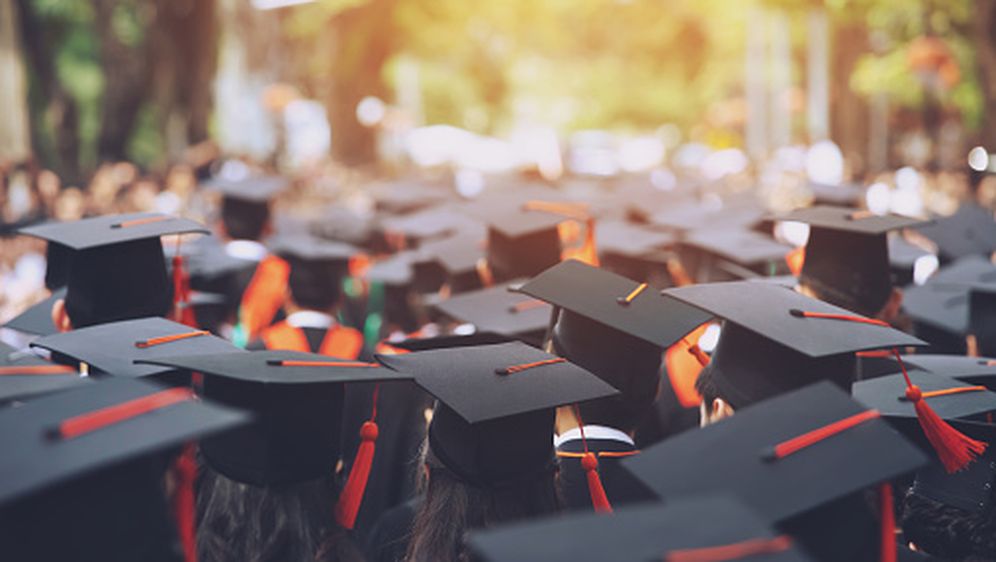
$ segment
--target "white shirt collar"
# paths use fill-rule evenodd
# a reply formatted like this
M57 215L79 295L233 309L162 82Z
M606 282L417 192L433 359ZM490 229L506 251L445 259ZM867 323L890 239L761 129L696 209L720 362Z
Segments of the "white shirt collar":
M302 310L289 315L285 321L290 325L297 328L318 328L327 329L335 325L336 321L331 315L315 311L306 310Z
M248 261L259 262L263 260L268 254L267 248L259 242L250 240L233 240L225 243L225 250L226 254L232 257Z
M635 447L635 443L629 435L617 429L610 427L598 425L584 425L584 434L586 439L596 439L620 441ZM581 432L579 428L574 428L562 434L554 436L554 446L559 447L564 443L568 441L581 439Z

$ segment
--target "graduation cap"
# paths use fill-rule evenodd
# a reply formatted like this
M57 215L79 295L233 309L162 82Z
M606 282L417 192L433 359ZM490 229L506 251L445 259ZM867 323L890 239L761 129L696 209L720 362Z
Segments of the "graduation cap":
M833 385L824 381L737 411L733 417L705 427L674 436L621 463L665 502L706 493L723 493L737 497L764 518L795 534L819 559L834 560L852 559L839 552L852 546L856 538L847 531L856 514L843 501L866 488L892 479L922 466L927 458L913 445L902 438L872 410L868 410ZM883 486L883 547L894 548L890 486Z
M527 210L520 208L513 211L494 215L488 220L487 249L487 257L489 265L497 280L504 281L520 277L531 277L559 262L561 258L561 243L558 226L565 220L565 216L538 210Z
M417 211L424 208L444 202L451 196L448 190L440 186L435 186L419 181L399 181L370 187L368 191L374 199L377 209L392 214L400 215Z
M507 343L515 341L503 335L486 332L479 332L468 335L445 335L422 338L410 338L388 344L393 348L409 352L423 351L435 349L442 349Z
M413 263L417 258L415 251L404 251L374 262L368 269L365 276L367 280L391 286L407 286L413 282L415 273Z
M542 301L508 290L513 287L518 287L521 281L517 281L458 295L442 301L434 305L435 309L458 322L473 324L478 331L491 332L511 337L522 338L538 344L550 320L551 307Z
M69 275L69 269L71 264L72 250L65 246L56 242L48 242L46 250L46 263L45 286L51 291L55 291L63 287L68 283Z
M820 380L830 380L846 390L853 380L855 365L854 353L863 350L925 345L921 340L894 329L883 322L856 316L841 308L816 300L775 284L740 281L699 285L665 290L663 294L708 312L725 320L719 341L707 368L721 394L735 406L747 405Z
M923 335L931 344L945 349L953 346L952 351L964 353L964 337L969 331L969 294L971 286L980 283L996 282L996 267L986 259L970 255L940 269L924 285L908 287L904 292L903 309L913 319L916 332Z
M711 267L720 269L738 278L749 278L761 275L772 275L785 272L785 256L792 248L758 232L747 230L720 228L700 228L687 234L683 243L704 252L715 258L719 258L719 263L711 264Z
M974 203L963 203L952 216L938 218L931 224L918 227L916 230L936 244L940 258L945 262L972 255L989 257L996 249L996 222L992 212Z
M445 273L452 292L459 293L482 288L482 277L479 271L485 259L485 252L483 239L470 236L457 236L424 244L419 249L424 259L428 259L434 261L440 265Z
M978 283L971 286L968 299L969 311L969 331L975 337L978 353L985 356L996 355L996 282L983 284Z
M18 430L3 432L0 443L5 452L0 459L0 471L5 475L0 484L0 540L5 546L5 556L18 560L176 560L175 533L162 487L165 456L191 440L238 426L246 421L246 415L196 398L190 389L168 388L138 380L108 379L32 400L17 407L0 410L0 425ZM182 510L177 515L181 529L193 524L193 513Z
M982 385L991 390L996 389L996 359L981 357L971 357L941 354L917 354L903 356L903 361L907 366L960 380L973 385Z
M399 355L377 355L378 360L391 369L412 375L418 385L437 398L439 402L429 428L428 438L432 452L451 472L472 485L491 487L512 485L524 479L540 475L554 466L552 438L556 406L612 396L616 391L597 377L565 360L518 342L503 344L428 350Z
M385 230L404 235L408 240L418 241L442 237L468 231L478 231L483 238L484 232L483 226L475 220L460 212L459 208L452 206L439 206L418 211L411 214L389 217L382 220L381 225Z
M888 236L888 245L889 261L894 285L905 286L914 282L914 274L918 262L923 259L930 259L931 253L916 245L909 242L900 235Z
M676 242L675 236L668 232L652 230L645 227L621 221L601 221L596 231L598 249L602 267L641 282L647 281L651 286L662 288L673 284L668 269L668 261L674 257L670 250Z
M382 250L382 233L372 217L364 216L338 204L323 209L320 214L321 218L310 222L307 227L310 234L329 240L338 241L373 250Z
M0 405L67 389L90 382L72 368L55 364L30 354L19 352L8 346L0 344Z
M855 311L872 315L877 313L887 301L893 286L890 274L887 235L889 231L915 226L924 222L919 219L892 214L878 215L846 208L820 206L794 211L778 219L802 222L811 225L800 281L814 289L822 299Z
M982 514L990 511L996 500L993 489L996 484L996 449L990 446L978 459L959 472L951 474L939 463L931 463L917 472L911 492L948 506L960 509L972 514ZM963 432L980 441L992 444L996 438L993 424L968 422L959 422L958 428Z
M285 260L290 266L288 286L292 297L299 306L309 309L322 310L331 309L339 301L343 279L348 275L350 259L360 253L359 249L349 244L324 240L310 236L289 236L280 238L271 245L271 250Z
M136 364L135 360L183 354L189 355L238 351L229 341L212 335L208 331L192 329L188 326L157 317L139 319L109 323L46 336L33 341L30 346L50 350L56 356L88 364L91 375L101 373L118 377L152 377L171 384L185 384L189 379L172 369L160 365Z
M677 500L665 505L642 505L617 511L611 518L596 514L573 515L515 524L472 532L467 541L468 548L486 562L516 562L524 560L542 560L546 562L645 562L651 560L670 562L702 560L749 560L753 562L799 562L812 560L794 545L791 538L776 531L761 516L732 497L715 494Z
M815 205L828 205L854 208L859 206L864 199L865 191L861 185L852 183L836 184L830 184L813 181L809 181L808 186L813 196Z
M763 222L767 212L761 202L752 196L728 198L724 201L716 201L716 203L692 201L672 206L650 216L649 220L653 225L682 233L702 228L709 225L720 225L726 229L750 229Z
M258 351L199 355L185 355L144 360L143 363L202 373L204 377L203 394L210 399L255 413L258 420L249 426L203 441L200 449L210 466L228 478L256 486L277 486L332 476L340 456L344 383L376 383L394 380L410 380L410 376L381 368L377 364L335 359L317 354L288 351ZM358 475L372 463L373 444L377 437L375 403L372 418L361 430L361 448L337 507L337 516L342 524L352 526L345 513L355 517L366 481Z
M228 236L233 239L259 240L263 234L265 226L270 218L270 202L276 195L287 187L289 183L285 178L277 176L254 176L238 179L215 178L206 183L206 190L221 194L221 218Z
M280 176L253 176L235 180L219 177L213 178L202 185L208 191L221 194L224 199L230 199L255 204L266 204L278 194L289 186L289 180Z
M137 213L133 214L103 216L65 223L51 223L20 229L21 233L61 244L72 251L66 298L66 310L75 328L138 317L166 315L172 303L172 286L168 275L160 237L168 234L209 233L202 225L193 221L156 213Z
M52 312L55 302L65 298L67 292L65 288L55 290L51 296L29 307L3 325L3 327L27 334L44 336L59 332L52 320Z

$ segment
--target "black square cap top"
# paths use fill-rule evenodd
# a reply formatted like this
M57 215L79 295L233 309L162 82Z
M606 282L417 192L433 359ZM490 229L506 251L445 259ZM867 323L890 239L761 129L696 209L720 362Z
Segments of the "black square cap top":
M389 217L382 220L381 225L386 231L398 233L416 240L420 240L444 236L467 230L479 230L483 235L483 228L478 221L460 212L459 207L448 205L444 205L417 211L411 214Z
M805 316L799 313L815 313L821 315L840 315L852 318L862 318L846 310L806 296L776 284L737 281L696 285L664 290L664 295L692 305L787 347L811 357L819 357L867 350L907 346L925 346L925 342L888 326L871 323Z
M513 485L528 477L536 477L554 468L552 439L556 406L614 395L617 391L594 375L567 361L521 343L513 343L428 350L399 355L379 355L377 359L390 368L413 375L416 383L439 400L428 433L430 452L452 473L464 481L479 486Z
M132 214L109 215L83 219L70 222L52 222L24 228L18 231L22 234L39 238L60 244L72 250L84 250L159 237L174 234L196 233L209 234L209 230L201 224L191 220L158 213L130 213Z
M903 307L910 317L919 322L934 326L955 334L964 334L968 331L970 318L969 295L972 286L979 283L996 283L996 267L986 259L978 256L966 256L942 268L929 278L924 285L910 287L905 291Z
M0 405L13 401L20 401L28 398L68 389L91 382L88 378L83 377L74 369L52 363L29 353L17 351L6 345L0 343Z
M288 351L255 351L202 355L183 355L147 360L143 362L204 374L203 394L208 398L256 414L256 422L238 430L203 441L201 447L204 457L213 468L230 479L255 485L280 485L317 479L332 474L340 458L344 383L375 383L386 380L411 380L410 376L369 363L344 360L316 354Z
M289 185L289 180L280 176L252 176L236 180L217 177L205 182L204 187L209 191L220 193L224 197L252 203L264 203L272 199Z
M510 292L509 288L518 286L519 282L512 282L454 296L435 305L436 310L460 322L473 324L479 331L492 332L511 337L525 335L545 329L550 321L551 307L540 300L521 294Z
M415 275L414 264L418 256L418 251L411 250L397 253L375 262L368 269L365 276L367 280L397 287L412 284Z
M428 242L419 247L419 251L424 259L432 260L440 264L449 275L457 275L475 271L480 260L485 258L484 238L476 238L472 236L456 236L444 239Z
M908 374L913 384L919 387L924 394L927 404L943 419L948 421L971 417L989 412L996 411L996 394L983 388L973 390L973 386L943 375L908 368ZM916 420L917 416L913 402L905 399L906 386L902 373L898 373L854 383L851 393L855 399L869 408L877 409L884 417L891 418ZM933 396L932 392L953 392L953 393Z
M433 185L418 180L412 181L406 180L381 184L369 188L369 192L375 201L378 208L390 213L402 214L411 212L444 202L451 197L450 191L445 187Z
M684 243L711 253L738 264L749 266L784 260L785 256L792 248L756 231L724 228L706 228L693 230L686 236Z
M168 389L148 382L126 379L107 379L26 402L19 407L0 410L0 425L18 430L4 432L0 437L0 444L6 453L0 457L0 504L149 453L163 451L202 436L232 428L247 421L245 414L201 400L196 400L189 389L176 388ZM100 423L87 415L126 403L140 413L112 423Z
M516 209L490 216L487 222L490 228L509 238L518 238L556 229L560 223L571 217L542 210L528 210L521 208Z
M894 230L922 225L928 222L918 218L895 214L877 215L872 213L844 207L822 206L816 206L797 210L778 216L776 220L804 222L812 227L870 235L881 235Z
M379 355L378 360L391 369L413 376L417 384L434 396L468 423L474 424L511 416L614 395L617 391L594 375L565 360L519 342L501 344L425 350L401 355Z
M442 335L433 337L417 338L410 338L395 342L388 342L391 347L411 352L435 349L444 349L505 343L513 341L509 337L487 332L478 332L470 335Z
M900 436L882 420L828 382L821 382L736 411L733 417L697 430L686 432L646 449L641 454L623 461L623 465L665 501L706 493L725 493L734 495L769 521L780 523L873 485L912 471L925 464L927 458L913 445ZM816 430L825 428L843 420L849 420L838 427L839 431L797 450L782 444Z
M175 355L193 355L211 353L238 352L239 350L228 341L201 330L158 317L150 317L97 325L42 337L31 342L31 347L38 347L79 362L83 362L102 373L118 377L146 377L168 374L172 369L167 367L147 364L135 364L136 360Z
M939 255L946 261L971 255L988 256L996 250L996 220L994 220L993 212L973 203L966 203L961 205L953 215L936 219L933 223L919 227L917 231L932 241L937 245Z
M643 505L617 510L609 517L594 513L544 519L540 521L519 523L470 533L468 547L485 562L517 562L525 560L541 560L545 562L646 562L652 560L669 560L669 556L692 551L774 540L783 548L775 548L775 552L757 554L743 559L753 562L799 562L811 559L772 528L761 516L732 497L720 495L705 495L682 499L663 505L657 504Z
M864 198L865 190L861 185L852 183L836 184L829 184L820 182L810 181L808 186L813 195L814 201L817 205L825 205L858 207Z
M308 262L346 262L354 256L360 253L359 249L352 245L341 242L327 240L312 236L302 235L294 236L280 236L269 244L271 251L283 257Z
M618 220L614 221L602 221L598 223L596 230L597 245L600 253L610 253L632 257L641 257L667 248L675 243L676 239L672 234L662 231L657 231L626 222Z
M712 315L696 307L663 297L656 291L619 275L575 260L567 260L548 269L519 288L519 292L573 312L656 346L664 348L669 347L698 326L710 319Z
M27 334L44 336L59 332L52 320L52 311L54 303L58 300L64 299L67 292L64 287L53 292L51 296L29 307L3 325L3 327Z
M907 366L960 380L975 385L983 385L992 390L996 389L996 359L981 357L973 357L939 354L917 354L903 356L903 360Z

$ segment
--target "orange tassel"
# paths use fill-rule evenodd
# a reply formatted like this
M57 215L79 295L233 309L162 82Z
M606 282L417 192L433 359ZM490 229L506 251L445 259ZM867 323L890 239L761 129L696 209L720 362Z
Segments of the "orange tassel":
M919 387L912 384L898 350L894 350L894 354L900 365L907 386L905 397L913 403L919 423L925 435L937 453L940 460L947 472L954 473L964 468L978 456L985 452L988 444L973 439L959 432L937 415L924 399L923 394Z
M895 519L893 503L893 493L891 484L887 482L881 484L879 488L880 503L881 531L881 547L880 562L896 562L897 558Z
M373 402L371 418L362 425L360 431L361 441L346 483L335 508L335 516L338 523L346 529L353 530L359 512L369 477L375 452L375 446L379 433L379 429L376 421L379 384L374 389L372 402Z
M197 323L194 311L190 304L190 300L191 292L189 280L189 275L186 270L183 256L177 254L172 258L173 272L174 301L173 304L173 320L193 328L197 328Z
M612 513L613 510L602 485L598 471L598 461L596 455L590 452L585 452L581 459L581 463L586 475L588 487L594 510L599 513Z
M178 534L182 545L185 562L197 562L194 482L197 474L197 469L193 445L188 444L172 466L175 479L175 488L172 495L171 501Z
M792 275L796 277L800 275L804 265L805 259L805 246L800 246L788 252L785 256L785 260Z

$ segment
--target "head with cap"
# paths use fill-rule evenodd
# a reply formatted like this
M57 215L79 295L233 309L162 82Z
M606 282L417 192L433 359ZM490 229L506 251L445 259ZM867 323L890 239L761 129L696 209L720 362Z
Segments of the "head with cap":
M220 192L222 196L220 214L220 225L223 236L227 239L260 241L270 234L272 229L271 216L271 200L288 184L282 177L252 177L237 181L230 181L223 179L215 180L209 185L209 189Z
M973 354L978 356L991 357L996 356L996 284L975 285L969 293L969 327L970 335L969 342L973 349Z
M348 244L325 241L310 237L290 237L279 241L274 247L274 251L289 263L290 269L288 284L290 302L288 307L290 312L300 309L330 312L338 306L342 296L342 282L348 274L349 259L359 251Z

